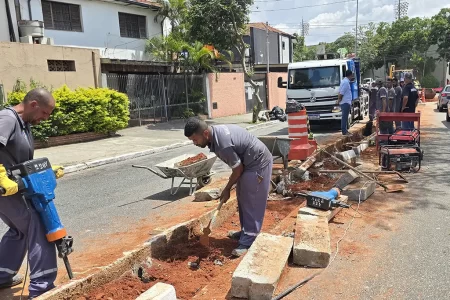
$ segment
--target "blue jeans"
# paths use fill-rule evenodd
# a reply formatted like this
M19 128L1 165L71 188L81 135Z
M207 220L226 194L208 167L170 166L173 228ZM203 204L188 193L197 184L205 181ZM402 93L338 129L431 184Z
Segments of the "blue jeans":
M345 103L340 105L342 114L341 125L341 130L343 135L347 134L348 132L347 128L348 126L348 118L350 111L351 106L347 103Z

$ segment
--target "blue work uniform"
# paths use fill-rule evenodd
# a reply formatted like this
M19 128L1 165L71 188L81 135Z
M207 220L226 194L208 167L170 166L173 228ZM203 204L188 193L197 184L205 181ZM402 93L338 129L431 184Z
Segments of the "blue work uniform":
M394 101L394 105L393 112L399 113L400 112L401 112L402 103L403 99L402 94L402 87L398 85L398 86L395 87L395 92L396 96ZM395 121L396 127L397 128L401 128L401 121Z
M218 158L225 162L232 170L242 164L244 168L242 175L239 178L236 187L236 192L238 203L241 232L239 244L248 247L252 244L261 230L264 218L268 195L271 182L272 168L272 155L266 146L258 139L244 128L236 125L216 125L212 126L212 135L210 144L208 146L212 152L216 154Z
M341 126L342 134L344 135L348 134L348 129L347 131L348 123L348 118L351 108L352 98L352 93L350 83L350 81L346 76L341 82L339 90L339 94L342 95L342 99L340 103L341 110L342 114L341 121Z
M29 293L30 297L36 297L53 288L57 273L57 265L56 248L54 244L47 241L45 228L29 200L24 201L20 194L0 198L0 219L10 228L0 240L0 284L8 282L19 271L27 251L30 265L30 276ZM0 163L6 168L33 159L34 151L34 143L29 124L24 122L14 109L8 108L0 111Z
M419 98L417 89L416 88L412 83L408 83L403 89L403 94L402 92L403 97L408 97L408 100L405 109L401 112L413 113L415 112L416 104ZM414 129L414 122L410 121L404 121L406 122L402 122L402 128L406 130L409 129Z

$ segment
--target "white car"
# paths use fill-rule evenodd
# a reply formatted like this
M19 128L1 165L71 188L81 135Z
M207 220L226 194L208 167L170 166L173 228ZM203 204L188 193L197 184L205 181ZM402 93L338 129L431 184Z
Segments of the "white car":
M440 92L438 97L437 108L440 112L442 112L448 108L448 103L450 99L450 85L448 85Z
M362 85L365 87L371 87L371 86L374 81L372 78L364 78L362 82Z

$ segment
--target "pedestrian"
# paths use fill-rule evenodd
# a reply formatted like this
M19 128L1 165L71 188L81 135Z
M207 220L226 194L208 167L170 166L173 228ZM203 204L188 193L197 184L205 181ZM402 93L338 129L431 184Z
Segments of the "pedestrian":
M400 87L403 89L405 85L404 81L404 77L401 77L400 80Z
M374 117L375 117L376 107L377 98L378 88L375 81L373 81L370 87L371 88L362 88L365 90L369 93L369 120L372 121L373 121Z
M236 184L236 194L238 203L241 231L229 232L228 236L233 239L239 240L239 246L231 252L236 257L244 255L250 247L260 232L263 223L269 190L271 182L272 168L272 155L266 146L258 139L242 127L235 125L215 125L209 126L202 120L194 117L189 118L185 126L184 133L196 146L203 148L207 147L232 169L232 173L226 186L223 190L219 200L226 202L230 197L231 188Z
M6 169L14 165L33 159L34 151L34 143L30 125L37 125L42 121L48 119L55 106L55 100L47 90L38 88L27 93L22 102L13 107L8 107L0 111L0 186L7 191L0 200L0 218L9 228L0 241L0 288L10 288L23 282L23 277L18 273L27 252L30 269L29 300L34 298L53 288L57 273L57 262L55 244L48 242L44 226L29 199L22 200L22 195L18 194L18 185L7 177Z
M341 127L342 135L352 135L348 130L350 124L348 124L348 117L351 110L351 106L353 98L350 82L353 80L354 76L353 72L350 70L345 71L345 76L341 82L339 90L338 99L336 104L340 106L342 114L341 117Z
M398 79L399 78L395 77L393 79L393 84L395 91L395 96L393 112L398 113L402 112L401 111L402 103L402 88L399 84ZM400 129L401 127L401 121L395 121L395 125L396 129Z
M417 90L413 83L413 75L410 73L405 73L404 77L405 81L405 86L404 86L402 95L403 97L403 101L401 111L407 113L414 113L419 101L418 91ZM406 122L402 122L402 129L407 130L414 129L414 121L408 121Z
M386 87L388 83L387 81L385 85L381 79L377 79L378 92L377 95L377 103L376 107L377 111L376 115L379 115L379 113L390 112L390 107L392 107L393 98L392 90ZM380 134L393 134L393 128L392 121L380 121L379 124ZM389 97L391 97L391 101L389 101ZM389 94L389 89L391 91Z

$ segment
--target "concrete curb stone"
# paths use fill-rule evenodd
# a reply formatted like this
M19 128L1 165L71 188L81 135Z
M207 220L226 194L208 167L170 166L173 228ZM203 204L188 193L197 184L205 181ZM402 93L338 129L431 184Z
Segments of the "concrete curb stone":
M175 288L172 285L160 282L158 282L153 286L145 292L135 299L138 300L177 300Z

